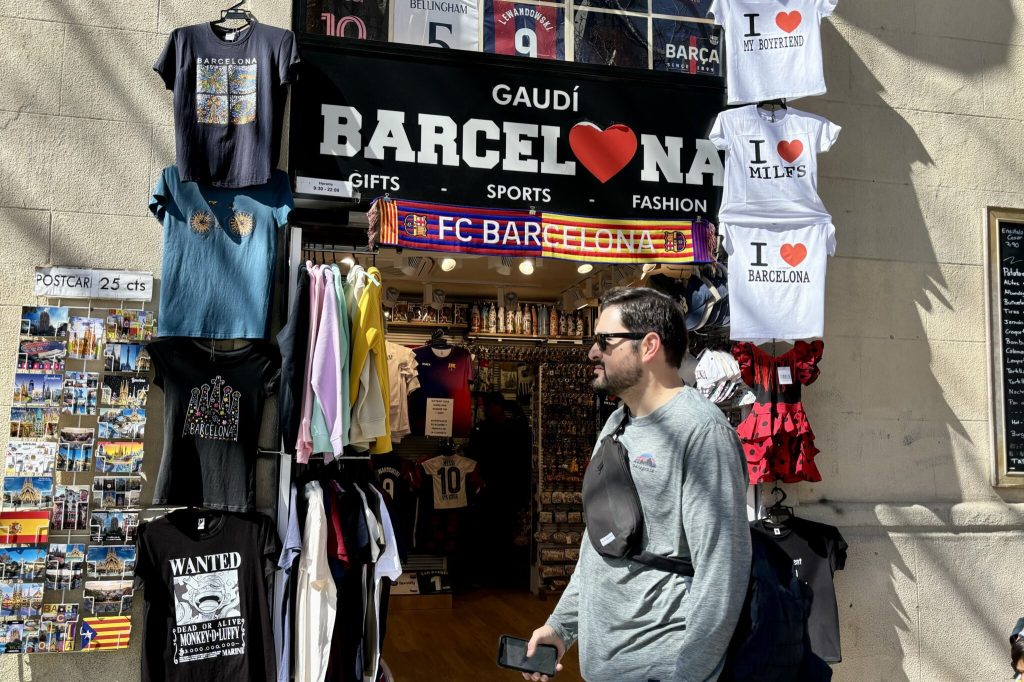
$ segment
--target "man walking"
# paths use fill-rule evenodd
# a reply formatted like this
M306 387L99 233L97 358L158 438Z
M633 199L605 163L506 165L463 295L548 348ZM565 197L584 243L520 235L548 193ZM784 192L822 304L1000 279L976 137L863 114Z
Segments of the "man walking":
M692 579L624 559L609 559L598 554L585 535L574 575L551 616L531 637L528 656L542 643L556 646L560 656L578 640L581 671L587 682L716 681L745 596L750 572L751 545L745 503L747 476L738 437L718 408L680 380L678 370L688 342L683 312L672 299L651 289L614 289L604 295L589 357L595 364L593 388L619 396L623 405L609 417L597 441L614 432L629 415L619 441L625 446L645 519L644 550L661 556L690 557L696 572ZM523 673L525 679L548 680L546 675Z

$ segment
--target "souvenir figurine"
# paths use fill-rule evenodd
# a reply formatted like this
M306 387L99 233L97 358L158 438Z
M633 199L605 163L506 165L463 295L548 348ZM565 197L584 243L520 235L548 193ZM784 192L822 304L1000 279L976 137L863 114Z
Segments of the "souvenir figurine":
M481 315L477 304L473 304L471 311L471 315L470 322L471 332L476 333L480 332L481 324Z

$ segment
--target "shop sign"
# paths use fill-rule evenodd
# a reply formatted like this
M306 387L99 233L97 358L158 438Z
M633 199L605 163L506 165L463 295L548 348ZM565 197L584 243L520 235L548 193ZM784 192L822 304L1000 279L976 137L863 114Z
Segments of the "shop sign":
M721 154L706 137L718 112L724 107L724 93L717 79L615 72L542 60L528 61L439 50L412 55L348 42L332 46L307 45L303 54L305 70L294 87L289 154L299 187L309 186L307 178L344 183L360 194L363 205L384 194L447 204L528 210L614 219L692 219L716 216L724 172Z
M151 301L153 291L153 274L149 272L127 271L53 266L55 267L37 267L35 271L34 295L55 298L83 298L143 301Z
M716 244L715 233L707 221L625 220L590 218L555 213L471 208L387 198L376 201L369 213L372 228L382 244L426 251L514 257L540 257L599 263L635 264L652 262L671 263L713 263Z

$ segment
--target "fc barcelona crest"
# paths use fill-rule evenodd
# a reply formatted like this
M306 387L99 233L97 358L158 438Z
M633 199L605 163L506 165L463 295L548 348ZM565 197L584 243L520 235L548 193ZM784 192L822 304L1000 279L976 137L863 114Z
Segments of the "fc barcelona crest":
M686 250L687 242L685 233L681 231L666 231L664 234L665 250L668 252L682 252Z
M412 237L427 237L427 219L426 215L410 214L405 217L404 224L405 233Z

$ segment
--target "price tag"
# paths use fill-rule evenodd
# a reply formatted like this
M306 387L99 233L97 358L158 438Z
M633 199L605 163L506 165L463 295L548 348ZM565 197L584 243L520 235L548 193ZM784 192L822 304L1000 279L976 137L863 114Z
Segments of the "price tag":
M792 371L790 367L778 367L778 377L780 385L789 385L793 384Z
M428 398L426 407L425 436L451 437L453 430L454 399Z
M37 267L35 273L34 295L56 298L114 299L119 300L148 301L152 300L153 284L153 274L148 272L65 267Z
M353 198L353 190L351 182L326 179L296 176L296 193L303 194L314 194L339 198L348 199Z

